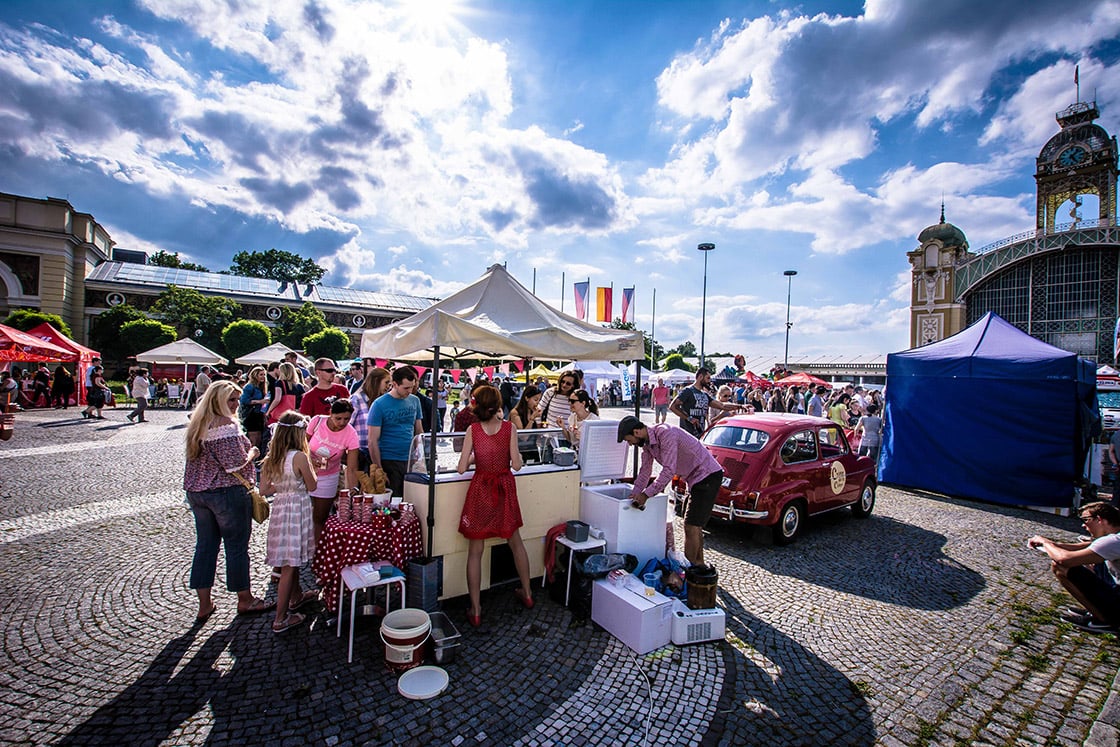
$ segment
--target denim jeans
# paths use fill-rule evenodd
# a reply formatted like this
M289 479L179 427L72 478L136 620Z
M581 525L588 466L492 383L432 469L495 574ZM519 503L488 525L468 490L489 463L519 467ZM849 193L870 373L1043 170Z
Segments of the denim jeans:
M227 589L233 593L250 589L249 555L248 550L251 532L251 500L245 488L239 485L198 492L188 492L187 497L195 518L197 539L189 584L191 589L212 588L215 578L218 552L221 542L225 547Z

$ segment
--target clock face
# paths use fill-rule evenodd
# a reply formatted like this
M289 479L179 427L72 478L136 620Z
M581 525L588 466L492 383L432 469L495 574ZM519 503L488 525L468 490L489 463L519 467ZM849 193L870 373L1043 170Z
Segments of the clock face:
M1058 165L1064 167L1072 167L1084 163L1088 157L1088 152L1083 148L1079 146L1074 146L1067 149L1060 154L1057 160Z

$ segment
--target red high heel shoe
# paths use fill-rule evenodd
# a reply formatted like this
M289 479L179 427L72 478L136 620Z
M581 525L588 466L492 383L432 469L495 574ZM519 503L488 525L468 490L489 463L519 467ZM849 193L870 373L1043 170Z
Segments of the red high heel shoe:
M469 624L474 628L479 628L481 624L481 614L474 614L467 612L466 616Z
M515 592L518 598L526 609L532 609L534 606L534 599L530 596L526 595L521 589L516 589Z

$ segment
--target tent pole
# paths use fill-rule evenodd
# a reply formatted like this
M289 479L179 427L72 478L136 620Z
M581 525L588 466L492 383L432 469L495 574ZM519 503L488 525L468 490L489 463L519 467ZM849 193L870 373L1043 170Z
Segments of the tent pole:
M432 403L431 419L429 425L428 476L428 507L427 526L428 530L427 553L428 559L432 556L435 519L434 514L436 490L436 440L438 433L437 421L438 417L438 387L440 368L440 348L437 344L433 349L433 366L432 370L433 392L436 398Z
M636 365L635 385L632 394L634 401L634 414L641 422L641 379L643 358ZM635 448L633 454L633 475L636 479L639 469L639 455L640 449ZM643 353L644 351L644 338L643 340Z

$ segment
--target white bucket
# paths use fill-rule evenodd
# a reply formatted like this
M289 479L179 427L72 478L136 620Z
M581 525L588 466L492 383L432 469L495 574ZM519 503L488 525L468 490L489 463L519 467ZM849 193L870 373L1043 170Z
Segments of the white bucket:
M388 613L383 619L380 631L381 638L385 646L384 655L386 666L394 672L402 672L423 664L425 644L430 636L431 622L429 614L423 610L412 608L405 608Z

